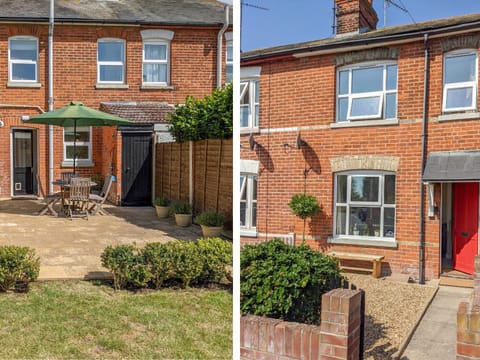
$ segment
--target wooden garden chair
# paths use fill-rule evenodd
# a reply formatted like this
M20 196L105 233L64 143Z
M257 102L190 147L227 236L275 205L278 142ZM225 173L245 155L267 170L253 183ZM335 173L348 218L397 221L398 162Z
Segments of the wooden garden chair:
M105 215L109 215L109 213L102 207L107 198L111 188L113 181L113 176L110 174L106 175L104 183L100 194L89 194L89 198L92 203L92 205L89 211L93 211L91 215L95 215L98 213Z
M55 216L58 216L58 212L53 208L54 205L62 199L60 194L57 193L53 194L46 195L41 182L38 174L36 174L36 179L38 186L39 191L41 196L44 203L44 207L39 211L39 215L43 215L47 213L50 213Z
M91 180L88 178L72 177L71 179L68 200L68 214L72 220L74 216L75 217L86 217L88 221L89 211L89 199L91 183Z

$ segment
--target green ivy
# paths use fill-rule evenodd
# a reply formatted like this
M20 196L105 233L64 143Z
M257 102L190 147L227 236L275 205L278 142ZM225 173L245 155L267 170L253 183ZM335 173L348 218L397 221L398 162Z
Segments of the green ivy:
M187 97L184 105L177 105L175 112L169 115L168 120L171 125L170 132L177 142L194 141L208 139L226 139L232 137L233 127L233 86L231 82L224 88L215 90L212 95L207 95L202 99L196 99L191 96Z

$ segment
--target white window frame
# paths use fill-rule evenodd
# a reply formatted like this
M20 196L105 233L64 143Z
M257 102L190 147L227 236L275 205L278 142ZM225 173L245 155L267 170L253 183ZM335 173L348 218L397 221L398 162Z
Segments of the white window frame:
M334 208L334 216L333 233L335 239L348 239L365 240L380 241L395 242L396 232L396 224L397 220L396 213L397 188L396 184L397 178L397 174L394 172L382 171L374 171L364 170L362 171L349 171L336 173L334 179L334 192L333 196ZM380 219L379 230L380 236L371 236L350 234L350 207L380 208ZM379 177L379 197L377 202L373 202L351 201L351 180L352 176ZM395 204L386 204L384 197L385 193L384 189L385 177L387 175L395 175ZM384 209L389 208L393 208L395 213L394 234L393 238L384 236ZM347 176L347 184L346 203L337 202L338 178L341 174ZM338 207L344 207L346 212L345 221L345 229L346 234L337 234L337 215Z
M126 44L125 40L116 38L102 38L97 40L97 83L102 84L125 84L125 62ZM120 61L99 61L99 43L122 43L123 47L122 60ZM122 66L122 81L111 81L101 80L100 75L101 74L100 69L103 66Z
M76 127L76 131L84 131L89 130L89 142L81 141L76 141L75 144L76 147L81 146L88 146L88 159L77 159L76 164L88 163L92 163L92 127L84 126ZM74 146L74 141L65 141L65 131L67 128L73 130L73 126L71 127L67 127L63 129L63 156L64 162L73 162L74 158L67 158L67 146Z
M8 39L8 70L9 82L16 83L38 83L38 38L31 36L13 36ZM35 41L36 45L36 57L35 61L27 60L16 60L11 58L11 46L10 44L12 40L26 40ZM35 79L31 80L13 80L13 64L26 64L35 65Z
M380 62L372 62L357 64L353 66L347 66L337 69L336 105L336 123L344 123L357 120L380 120L393 119L386 117L386 98L388 94L396 94L397 101L395 106L397 115L395 119L398 115L398 65L396 61L384 61ZM383 83L381 91L358 93L352 93L352 74L354 70L370 68L375 68L377 67L383 67ZM367 98L380 98L377 112L374 114L355 116L351 116L352 104L354 99L364 99ZM397 85L396 89L391 90L387 90L387 66L397 65L397 77L396 81ZM347 94L339 94L340 88L340 72L348 72L348 90ZM340 119L340 99L348 99L347 119L342 121Z
M170 52L170 42L165 40L144 40L142 47L142 84L147 85L168 85L169 81L169 68L170 68L169 64ZM144 72L143 66L146 64L162 64L166 65L166 82L153 82L143 81ZM157 60L149 60L145 59L145 45L165 45L166 49L166 55L165 59Z
M234 63L233 59L234 55L233 48L233 34L232 32L228 32L224 34L226 42L225 53L225 83L227 84L233 81L233 63ZM228 71L227 73L228 66L232 69L231 74L232 77L229 81L227 78ZM231 51L232 57L229 61L228 54L229 48Z
M259 112L259 100L257 103L255 100L257 92L259 93L259 79L243 79L240 83L240 99L242 99L247 91L248 90L249 99L247 104L240 104L240 109L248 108L248 122L247 126L241 126L240 129L258 130L259 126L259 114L256 112ZM260 99L260 94L258 94L258 99ZM258 111L256 110L258 105Z
M444 54L443 67L443 91L442 108L443 112L452 112L461 111L476 110L477 108L478 66L478 57L477 50L471 49L465 49L461 50L457 50L449 52ZM446 84L445 80L446 72L446 61L448 58L465 56L469 56L471 55L475 55L475 74L474 78L475 80L467 82L461 82ZM472 88L472 102L470 106L465 107L447 108L447 94L449 90L456 89L461 89L463 88Z
M258 194L258 175L253 173L242 173L239 175L245 179L241 185L239 200L240 202L238 206L243 202L245 203L245 225L241 225L240 228L241 235L252 236L256 236L257 232L256 227L256 223L252 225L253 209L253 204L258 204L257 199L253 199L253 185L255 180L257 189L256 193ZM242 200L242 196L246 191L246 200ZM257 220L258 218L258 206L256 206L257 210Z

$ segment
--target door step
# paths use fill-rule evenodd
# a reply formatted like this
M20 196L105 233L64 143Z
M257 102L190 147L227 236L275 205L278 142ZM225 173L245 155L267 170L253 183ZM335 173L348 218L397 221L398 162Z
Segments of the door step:
M441 275L439 284L445 286L465 287L469 288L473 288L473 279L471 278L459 277L447 276Z

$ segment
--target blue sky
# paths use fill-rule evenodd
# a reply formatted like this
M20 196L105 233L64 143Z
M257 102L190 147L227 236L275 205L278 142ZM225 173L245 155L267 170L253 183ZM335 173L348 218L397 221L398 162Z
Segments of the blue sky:
M243 5L241 17L242 24L241 41L241 50L246 51L254 49L287 44L324 38L332 36L332 32L333 0L240 0ZM410 12L416 22L474 13L480 13L480 0L393 0L399 4L403 4ZM409 15L390 5L387 9L387 26L413 23ZM384 11L383 0L373 0L379 19L378 28L383 27L384 19ZM262 10L252 6L266 7L269 10Z

